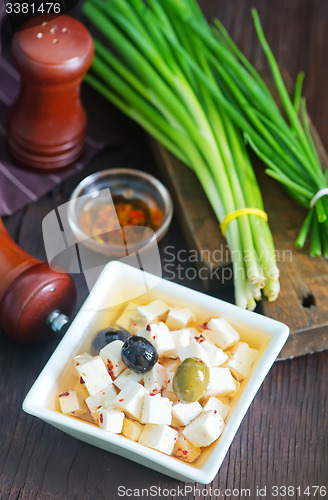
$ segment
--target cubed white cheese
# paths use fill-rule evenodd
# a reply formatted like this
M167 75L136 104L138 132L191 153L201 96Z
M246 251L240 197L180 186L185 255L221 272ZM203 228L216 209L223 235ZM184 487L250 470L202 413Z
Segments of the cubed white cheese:
M74 357L73 362L74 360L74 365L75 367L84 363L92 359L92 357L91 355L87 353L83 353L83 354L78 355Z
M179 349L178 350L178 354L181 361L181 362L185 360L186 358L195 357L200 359L204 362L209 366L210 366L210 362L208 356L206 352L203 348L200 343L196 342L186 346Z
M144 322L143 327L151 323L161 321L165 321L169 310L169 306L160 300L156 300L146 305L137 307L137 313L135 316L136 319L139 319Z
M176 352L175 347L175 343L173 339L171 331L168 328L163 322L156 322L158 323L153 323L147 326L147 335L143 335L155 346L159 357L167 357Z
M133 441L138 441L142 432L144 426L135 420L132 420L126 417L125 416L123 423L123 425L122 434L129 439Z
M160 364L166 368L167 372L172 371L170 372L175 372L180 363L180 359L179 358L175 359L169 358L163 358L162 360L161 358Z
M97 409L101 406L103 406L106 401L113 401L117 394L113 384L111 384L104 388L103 390L92 396L87 397L85 401L91 413L95 413Z
M70 390L67 391L60 394L59 395L59 400L61 411L66 414L68 413L75 412L80 410L80 406L78 398L76 391Z
M228 394L236 390L235 380L231 374L229 368L217 367L210 367L210 378L206 395L210 396L214 396Z
M166 389L171 392L173 392L173 382L174 372L172 371L167 371L166 374Z
M191 310L187 308L183 309L179 309L171 308L168 314L168 316L166 322L167 326L172 330L176 330L184 328L192 318L193 314Z
M209 410L208 412L202 413L197 417L189 424L185 428L182 432L185 437L195 446L201 447L208 446L214 442L221 434L223 430L224 426L224 421L220 414L215 410Z
M144 387L140 384L136 382L132 381L127 385L123 387L122 391L118 394L114 400L114 404L121 409L134 418L140 421L143 403L146 392Z
M133 319L132 319L136 312L137 308L137 304L131 301L132 302L129 302L120 316L116 321L116 325L119 327L124 329L130 332L133 321Z
M125 369L113 382L113 384L121 390L122 390L125 385L132 381L140 383L143 379L143 374L137 373L129 369Z
M191 403L187 403L179 402L174 404L172 408L172 414L174 418L174 422L179 426L186 426L195 418L200 414L202 410L202 406L196 401Z
M239 334L225 319L221 317L222 318L214 318L210 320L207 324L207 328L203 331L203 335L210 341L218 347L225 349L229 348L234 344L239 341Z
M188 328L186 328L179 330L175 330L171 332L175 345L175 349L177 350L180 348L187 346L191 343L191 336L190 332ZM176 352L172 354L176 357L177 353Z
M225 404L221 401L215 397L210 397L205 405L204 404L203 411L205 412L211 410L217 410L224 420L225 420L230 410L231 409L229 405Z
M173 450L172 455L188 463L191 463L195 461L201 453L201 449L199 447L195 447L190 441L188 441L186 437L179 433L178 437Z
M226 362L228 358L228 355L220 348L210 342L205 340L205 341L201 343L202 348L204 349L207 354L209 361L211 366L219 366Z
M175 394L176 393L172 392L165 388L162 392L162 397L166 397L167 398L174 403L178 401L178 399Z
M243 380L247 377L256 358L258 354L258 351L249 347L248 343L239 343L233 355L226 364L232 371L236 375L239 380Z
M122 359L121 352L123 344L122 340L116 340L111 342L101 349L99 353L103 361L106 366L109 373L112 378L116 378L126 367Z
M92 396L96 394L112 383L112 380L101 357L100 356L96 356L91 359L75 367L80 377L81 383L84 383L90 395Z
M108 432L118 434L122 432L124 416L123 412L111 408L105 409L106 408L101 408L95 412L98 414L97 424L104 430Z
M140 437L138 442L146 446L154 449L166 454L171 455L176 441L178 437L178 432L169 426L168 425L146 424Z
M165 368L161 364L157 362L152 369L144 374L144 386L147 394L153 396L160 392L166 385L167 381L167 373Z
M172 420L172 402L167 398L163 397L159 394L153 396L145 396L143 405L141 421L142 423L159 424L163 424L170 425Z

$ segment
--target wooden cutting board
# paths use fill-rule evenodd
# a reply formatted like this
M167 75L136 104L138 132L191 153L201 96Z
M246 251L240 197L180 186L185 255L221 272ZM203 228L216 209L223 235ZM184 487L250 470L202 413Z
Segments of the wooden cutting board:
M264 173L264 166L254 159L255 168L262 193L266 212L269 216L269 222L274 238L280 272L281 292L278 300L272 303L262 301L259 311L267 316L278 320L288 325L291 332L289 339L280 354L279 359L291 358L328 349L328 260L321 257L314 258L309 256L307 247L300 251L293 246L307 212L289 197L280 185ZM229 279L231 264L229 252L225 240L220 231L217 219L195 174L160 145L153 142L155 157L172 195L175 205L175 212L179 219L189 247L198 251L198 264L203 269L202 274L204 285L208 288L215 288L232 283ZM322 165L328 167L328 158L318 135L312 125L312 131ZM207 268L206 275L203 268Z

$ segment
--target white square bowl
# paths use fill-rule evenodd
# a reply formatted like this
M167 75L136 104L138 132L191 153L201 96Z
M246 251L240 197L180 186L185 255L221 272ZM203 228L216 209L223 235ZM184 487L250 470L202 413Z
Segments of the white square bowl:
M223 301L163 279L119 262L111 262L104 269L83 306L24 400L23 407L24 411L39 418L71 435L88 443L131 460L182 481L195 481L206 484L213 480L225 456L243 418L265 377L287 339L290 330L286 325L255 313L244 310ZM239 332L242 340L248 341L252 347L260 349L261 353L229 414L225 428L219 440L205 450L194 463L188 464L176 458L146 447L121 435L110 434L91 423L60 413L56 402L58 393L65 389L63 385L72 357L90 349L92 334L113 323L123 309L124 303L135 298L139 304L145 304L157 297L176 307L190 307L197 316L197 319L203 322L214 316L224 316Z

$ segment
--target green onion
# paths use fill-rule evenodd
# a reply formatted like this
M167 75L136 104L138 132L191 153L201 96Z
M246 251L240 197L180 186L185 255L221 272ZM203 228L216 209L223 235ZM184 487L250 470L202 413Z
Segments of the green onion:
M168 1L152 0L88 0L83 7L84 13L101 35L94 40L96 52L91 72L86 77L87 82L134 120L195 172L219 221L223 221L226 215L243 208L257 208L263 211L263 200L247 152L242 134L234 123L233 114L226 113L227 101L218 79L218 71L213 65L213 57L204 41L198 36L190 37L194 21L200 20L202 27L207 25L197 4L191 0ZM226 233L233 266L236 304L244 308L254 309L256 300L260 300L262 289L269 300L275 300L279 293L279 275L272 235L267 222L257 215L243 215L229 222ZM266 97L265 87L259 84L264 102ZM272 108L278 117L279 112L273 103ZM209 34L216 44L216 37L209 30ZM228 103L232 110L235 103ZM185 30L185 18L189 20Z
M185 36L193 40L200 40L204 56L216 76L217 88L207 87L216 103L220 104L232 121L243 133L246 140L258 156L267 166L267 174L282 184L293 198L310 211L306 218L296 241L296 246L302 249L309 233L311 238L310 255L316 256L326 254L327 246L326 237L328 229L328 197L326 193L316 201L314 209L312 201L317 193L328 186L327 177L320 163L310 129L305 100L301 97L304 74L300 73L296 79L293 102L288 93L276 61L263 32L257 11L252 9L255 28L260 43L267 58L282 106L282 112L280 112L267 86L255 69L236 46L223 26L218 20L214 21L214 27L209 26L198 8L198 17L192 16L187 10L180 9L174 0L166 0L165 5L172 15L178 17L184 26ZM197 5L196 0L181 0L186 5Z

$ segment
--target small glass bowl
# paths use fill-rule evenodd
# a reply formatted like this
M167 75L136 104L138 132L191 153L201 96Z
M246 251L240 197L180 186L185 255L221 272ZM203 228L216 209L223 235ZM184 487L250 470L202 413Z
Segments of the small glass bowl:
M154 231L146 231L144 239L141 239L129 246L129 253L134 252L144 247L151 242L157 242L167 233L173 214L173 205L171 197L165 186L158 180L150 174L134 169L119 168L115 169L104 170L94 173L82 180L72 193L68 205L68 222L75 237L87 247L92 250L102 254L114 257L120 257L126 254L126 248L121 244L113 244L109 242L99 241L85 232L81 227L80 218L86 203L90 205L106 201L111 202L109 194L101 190L109 189L111 196L122 195L126 199L138 199L146 201L149 200L160 208L163 215L161 225Z

